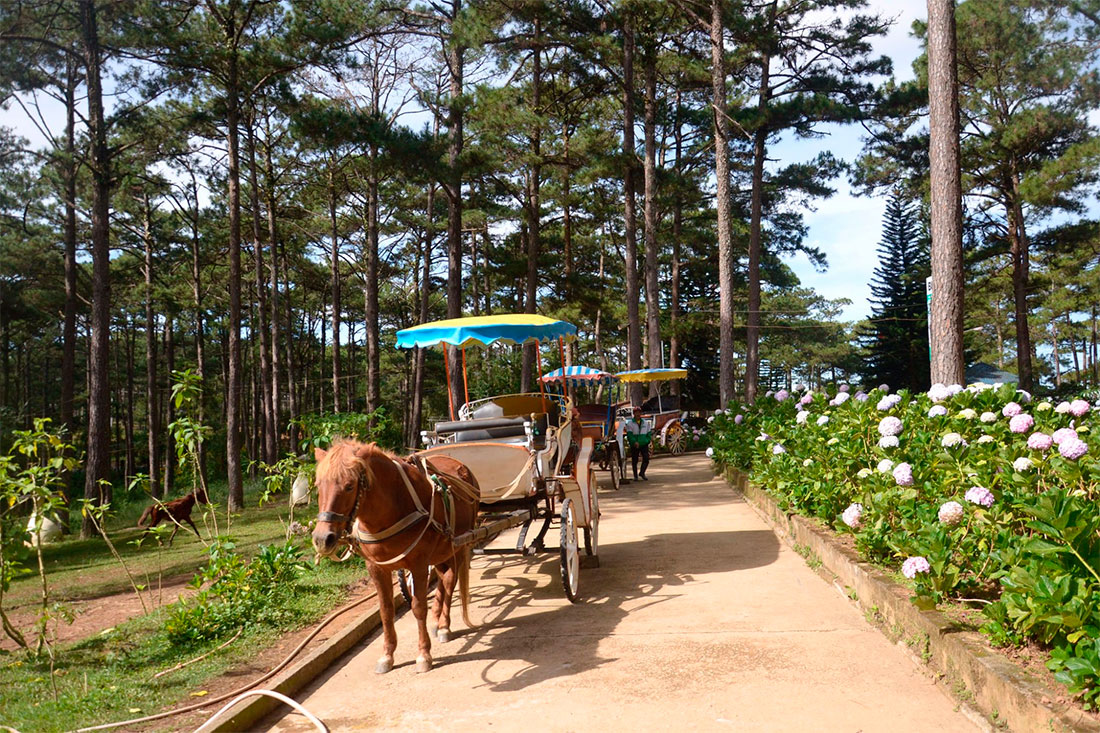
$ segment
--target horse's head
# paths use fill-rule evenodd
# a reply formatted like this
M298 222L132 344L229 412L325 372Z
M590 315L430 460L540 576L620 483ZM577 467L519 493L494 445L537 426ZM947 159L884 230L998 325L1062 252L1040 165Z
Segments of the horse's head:
M328 451L318 448L314 450L317 463L315 477L319 511L316 526L312 534L312 541L315 549L321 556L330 556L335 552L340 538L349 533L354 521L361 491L365 491L372 481L367 459L375 446L345 439L335 444Z

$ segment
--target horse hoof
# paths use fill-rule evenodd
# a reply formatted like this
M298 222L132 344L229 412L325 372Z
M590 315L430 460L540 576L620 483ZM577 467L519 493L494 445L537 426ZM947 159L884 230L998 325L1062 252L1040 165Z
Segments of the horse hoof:
M422 657L418 657L416 661L416 673L426 673L432 669L432 661L430 658Z
M437 638L439 642L444 643L449 642L451 638L450 629L440 628L437 631Z
M389 672L393 669L393 661L392 657L381 657L376 664L375 670L376 674L385 674Z

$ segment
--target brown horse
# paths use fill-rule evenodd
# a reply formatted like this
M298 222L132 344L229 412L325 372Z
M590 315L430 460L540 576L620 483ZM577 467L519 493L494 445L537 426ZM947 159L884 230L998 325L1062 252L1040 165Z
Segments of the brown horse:
M166 502L159 502L149 505L138 520L137 527L144 527L148 519L148 529L151 529L163 521L170 521L175 525L168 542L169 548L183 522L187 522L195 532L196 536L200 536L196 526L190 516L197 500L209 504L209 499L204 489L200 487L190 493L178 499Z
M437 457L418 465L415 458L400 459L374 445L344 439L334 444L328 452L317 448L316 484L318 492L318 521L312 536L315 549L322 556L332 556L345 540L366 560L373 583L377 589L384 634L384 654L375 665L377 674L391 671L396 644L392 572L402 568L411 574L413 594L412 610L419 627L419 655L415 666L418 673L432 668L431 638L427 628L427 592L430 564L440 577L433 610L439 641L446 642L450 637L450 612L455 586L459 588L464 622L470 627L474 626L468 615L470 546L456 548L452 538L474 528L477 521L478 501L476 480L465 465L449 457Z

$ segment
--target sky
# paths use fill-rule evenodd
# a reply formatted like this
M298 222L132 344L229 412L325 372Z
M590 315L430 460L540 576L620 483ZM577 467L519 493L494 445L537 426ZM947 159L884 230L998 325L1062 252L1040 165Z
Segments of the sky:
M877 262L876 248L881 237L882 218L886 203L885 197L856 197L844 179L835 183L836 195L816 203L816 210L804 214L808 229L807 243L825 252L829 268L824 272L817 272L804 255L797 255L786 260L804 285L831 299L848 298L853 302L842 313L842 320L858 320L870 315L870 281ZM876 55L886 55L893 59L895 77L900 81L913 78L912 63L920 53L919 42L911 36L912 21L926 18L926 0L871 0L869 5L872 10L896 19L889 34L874 43ZM831 125L827 137L805 140L784 140L775 145L770 155L784 163L804 161L823 151L831 151L836 157L851 162L860 155L864 130L858 125Z
M835 181L836 193L830 198L816 202L814 210L804 212L808 233L807 243L825 253L828 264L826 272L817 272L804 255L793 256L787 261L804 285L831 299L848 298L853 302L842 311L841 319L852 321L862 319L870 314L870 280L877 261L876 248L880 238L885 197L855 197L844 178ZM919 44L910 34L913 21L926 16L926 0L870 0L868 10L896 19L890 32L874 42L875 54L893 58L895 77L900 80L913 78L912 61L920 54ZM820 152L828 150L842 160L853 161L860 155L864 130L857 125L822 127L827 136L808 140L787 139L777 142L768 153L778 165L810 160ZM11 127L34 144L40 144L45 140L17 105L6 110L0 109L0 125ZM58 133L63 122L60 105L56 105L56 115L52 115Z

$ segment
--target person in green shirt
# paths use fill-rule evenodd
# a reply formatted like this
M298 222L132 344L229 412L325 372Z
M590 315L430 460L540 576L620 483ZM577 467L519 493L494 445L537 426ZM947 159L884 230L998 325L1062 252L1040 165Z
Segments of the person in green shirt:
M625 425L625 436L630 449L634 480L640 479L644 481L648 480L646 474L650 459L650 446L652 439L650 427L642 417L641 407L634 407L632 419ZM641 457L641 468L640 473L638 463Z

